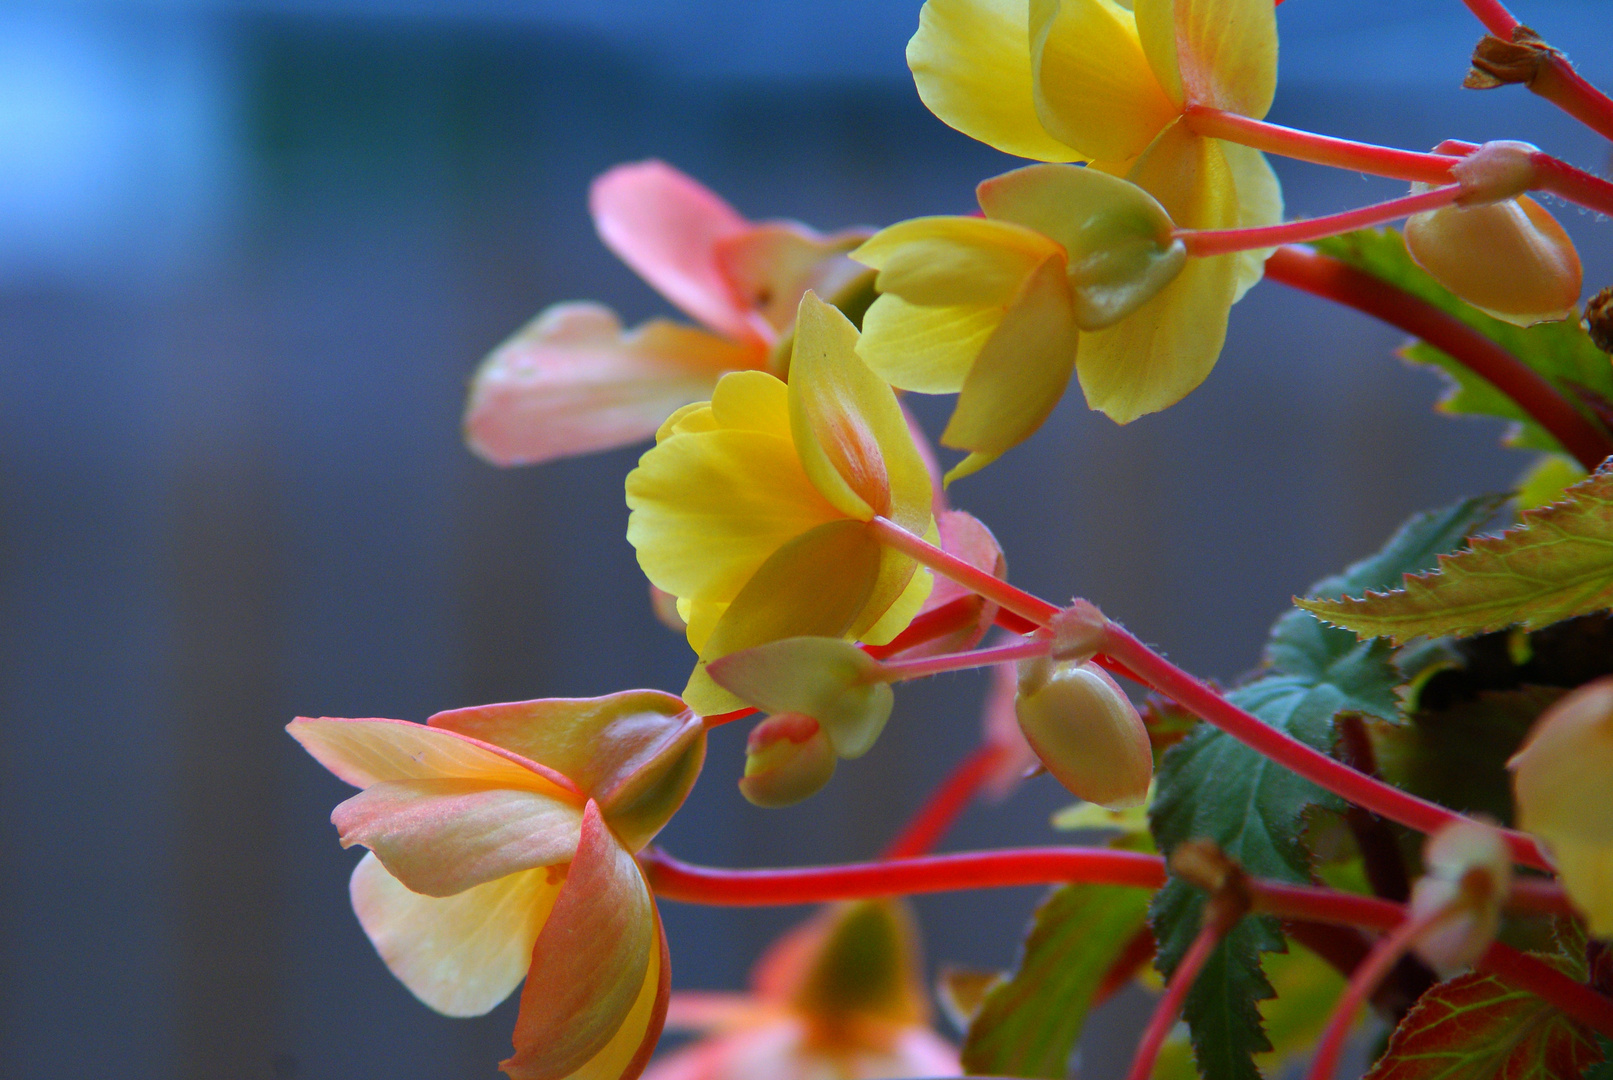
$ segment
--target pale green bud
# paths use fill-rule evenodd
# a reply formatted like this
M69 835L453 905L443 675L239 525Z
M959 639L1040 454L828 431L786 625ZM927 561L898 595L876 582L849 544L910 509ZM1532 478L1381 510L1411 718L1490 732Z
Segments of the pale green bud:
M825 733L816 720L802 714L786 713L767 717L752 730L747 741L745 771L738 784L742 795L753 804L765 808L779 808L800 802L824 787L835 772L837 757Z
M1021 663L1016 713L1022 733L1050 773L1077 797L1115 810L1144 803L1154 768L1147 731L1138 713L1118 684L1092 663L1059 663L1038 659Z

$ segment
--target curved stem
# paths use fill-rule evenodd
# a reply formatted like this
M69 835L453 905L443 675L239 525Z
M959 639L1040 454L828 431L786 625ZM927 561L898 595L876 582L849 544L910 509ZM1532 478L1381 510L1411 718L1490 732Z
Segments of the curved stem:
M1551 49L1535 75L1527 84L1530 90L1554 104L1606 138L1613 139L1613 100L1578 74L1571 63L1557 51ZM1463 0L1469 9L1493 36L1505 42L1512 42L1521 24L1499 0Z
M1116 624L1110 622L1101 651L1114 657L1143 679L1147 685L1268 758L1349 801L1420 832L1431 833L1450 823L1466 819L1461 815L1367 776L1291 737L1236 706L1201 681L1166 660ZM1515 860L1544 870L1552 868L1531 836L1511 830L1502 830Z
M1059 610L1056 606L1027 593L931 544L884 517L876 517L868 523L876 538L890 547L910 556L922 564L1040 627L1046 627Z
M927 854L952 826L972 801L1007 752L1002 746L980 745L956 766L896 838L886 848L881 858L889 860L914 858Z
M1613 450L1613 437L1576 409L1549 381L1483 334L1427 302L1339 260L1297 248L1282 247L1266 263L1267 278L1363 311L1426 341L1496 387L1559 442L1586 470L1594 470Z
M1441 185L1451 182L1450 167L1462 159L1458 156L1416 152L1327 136L1253 119L1210 107L1190 104L1183 111L1189 129L1200 135L1242 144L1258 150L1317 164L1409 181Z
M1214 230L1176 230L1173 235L1184 242L1189 255L1205 257L1292 243L1306 242L1384 223L1453 204L1463 190L1460 184L1448 184L1431 190L1336 214L1262 227Z
M1166 882L1163 861L1157 856L1104 848L1044 847L955 854L844 865L779 869L726 870L686 864L655 848L647 849L638 857L652 890L663 899L720 906L779 906L996 887L1055 884L1080 881L1156 889Z
M1158 1001L1140 1040L1127 1075L1127 1080L1149 1080L1161 1048L1175 1024L1189 990L1228 928L1217 922L1210 922L1202 927L1173 973L1164 993Z

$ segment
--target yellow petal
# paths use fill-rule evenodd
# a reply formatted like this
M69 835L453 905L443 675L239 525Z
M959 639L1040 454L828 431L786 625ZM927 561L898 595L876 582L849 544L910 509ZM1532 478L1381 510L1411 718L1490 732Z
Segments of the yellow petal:
M447 898L428 897L410 891L387 872L373 854L367 854L354 870L350 884L351 901L362 927L390 971L423 1003L448 1016L475 1016L488 1012L515 989L527 972L534 944L559 892L559 882L550 883L547 869L531 870L503 877Z
M627 505L632 509L626 536L637 550L639 563L652 583L680 597L729 602L757 570L781 545L818 525L844 516L810 482L790 439L754 431L716 430L670 437L646 453L626 480Z
M575 797L569 782L543 766L504 749L465 736L403 721L381 719L297 718L286 729L317 760L341 779L364 789L381 782L446 778L479 780L498 785L529 790L564 799Z
M734 372L732 377L725 377L716 386L711 399L712 417L718 427L735 430L749 430L786 438L790 435L788 389L780 379L761 371Z
M1046 418L1063 393L1076 359L1077 330L1073 317L1071 293L1061 260L1049 260L1030 278L1017 302L1010 308L971 369L941 441L946 445L986 453L1000 453L1026 439Z
M918 566L908 557L886 548L882 553L878 579L862 617L853 627L851 637L872 645L886 645L905 629L922 608L934 585L934 575L928 570ZM932 524L924 539L937 544L939 538ZM886 597L894 597L886 606Z
M1552 834L1543 831L1539 834L1546 839L1564 888L1576 908L1585 915L1590 932L1598 938L1613 939L1613 843Z
M927 0L921 12L919 30L908 44L906 54L921 100L939 119L959 131L1009 154L1044 161L1077 161L1079 153L1056 140L1042 128L1033 99L1028 0Z
M1144 54L1132 13L1112 0L1030 0L1030 24L1037 114L1048 133L1090 158L1112 161L1133 157L1142 151L1179 113L1155 77Z
M701 661L681 697L702 716L742 708L746 703L714 683L704 671L704 663L735 651L791 637L804 636L842 637L853 627L869 600L879 576L883 547L871 538L862 522L843 519L824 524L782 546L757 572L724 613L701 650Z
M1081 335L1077 373L1088 404L1121 424L1172 405L1201 383L1213 367L1225 338L1228 313L1236 293L1239 265L1238 257L1190 258L1179 276L1153 298L1113 327ZM1130 178L1159 199L1179 225L1195 228L1226 228L1233 221L1236 207L1232 176L1217 142L1193 136L1179 123L1166 130L1136 165Z
M890 387L867 367L857 355L858 332L843 315L810 292L803 297L799 312L789 388L792 430L803 465L817 487L849 516L865 520L875 514L887 515L909 529L923 529L929 519L932 494L928 471L913 441L907 421Z
M1283 218L1283 198L1280 184L1265 155L1257 150L1237 144L1223 141L1218 144L1232 174L1236 195L1235 228L1263 227L1280 223ZM1265 262L1275 248L1260 248L1239 253L1237 257L1239 265L1237 287L1234 300L1240 299L1263 275Z
M1265 117L1274 96L1277 71L1277 43L1275 5L1261 0L1135 0L1136 23L1149 60L1160 81L1178 104L1185 102L1213 107L1258 119Z
M332 816L345 848L357 844L370 848L391 874L414 892L444 898L518 871L570 862L576 849L582 812L576 801L557 799L534 791L495 786L479 780L433 779L382 782L339 804Z
M655 433L656 443L661 442L673 435L716 430L718 425L713 415L710 400L689 403L674 411L664 420Z
M929 307L913 304L891 293L880 296L865 314L858 353L875 373L899 389L932 394L955 393L960 389L976 356L1003 317L1004 309L1002 305Z
M882 230L851 254L856 260L879 271L875 285L881 294L894 294L915 304L930 306L1007 304L1017 293L1027 276L1040 264L1060 251L1056 241L1021 224L975 217L936 216L903 221Z

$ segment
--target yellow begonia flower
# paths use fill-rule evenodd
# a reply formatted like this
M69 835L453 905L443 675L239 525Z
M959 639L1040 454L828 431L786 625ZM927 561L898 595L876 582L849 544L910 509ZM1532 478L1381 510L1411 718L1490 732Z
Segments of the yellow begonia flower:
M1173 222L1157 200L1135 185L1094 169L1043 163L982 182L977 193L986 217L931 217L902 222L879 232L851 256L877 270L878 298L865 314L859 352L874 371L897 387L918 392L960 394L941 442L973 452L948 479L975 471L1036 431L1062 395L1078 359L1080 332L1110 327L1140 308L1184 271L1185 247L1173 237Z
M643 1080L882 1080L886 1078L959 1076L962 1072L956 1049L931 1030L913 919L903 902L874 900L831 907L776 941L754 968L750 994L682 992L672 995L667 1027L701 1033L703 1037L654 1063Z
M358 919L387 966L425 1005L450 1016L483 1015L526 980L514 1033L515 1055L501 1066L515 1080L633 1080L646 1064L663 1024L669 988L665 941L654 900L634 857L681 804L699 772L705 745L704 726L678 698L654 691L630 691L601 698L500 704L436 714L424 725L385 719L298 718L287 729L322 765L363 791L339 805L331 816L343 843L371 849L353 871L349 891Z
M1157 199L1180 229L1246 228L1275 224L1283 214L1280 188L1262 153L1192 133L1183 115L1189 105L1212 107L1255 118L1264 117L1275 91L1277 40L1271 0L1137 0L1132 11L1111 0L927 0L906 54L922 100L944 123L1008 153L1049 162L1079 162L1132 181ZM1221 349L1230 305L1260 278L1267 250L1191 260L1175 280L1113 327L1081 332L1077 373L1088 404L1122 423L1173 404L1205 379Z
M932 580L911 558L880 545L866 524L880 515L916 534L934 535L931 482L892 390L856 357L857 331L844 316L809 292L800 303L788 385L764 372L733 372L719 381L711 401L687 407L670 417L625 483L630 513L627 535L649 580L676 597L699 661L682 696L702 716L741 708L743 702L710 680L704 664L735 651L788 637L814 635L885 644L901 631L923 604Z

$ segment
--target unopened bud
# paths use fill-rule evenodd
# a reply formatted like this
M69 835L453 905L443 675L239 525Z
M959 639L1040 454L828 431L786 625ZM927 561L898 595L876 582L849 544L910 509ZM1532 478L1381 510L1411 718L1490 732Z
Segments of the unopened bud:
M1613 785L1613 678L1604 678L1575 690L1540 716L1520 750L1510 759L1519 826L1546 842L1570 900L1586 915L1591 933L1603 937L1613 936L1613 801L1608 794Z
M1474 963L1494 940L1500 925L1501 908L1511 885L1511 857L1498 830L1476 821L1458 821L1439 830L1428 841L1424 850L1425 874L1414 885L1411 901L1412 917L1426 916L1445 908L1453 912L1416 942L1415 951L1438 972L1447 976Z
M745 771L738 785L743 796L754 805L766 808L779 808L800 802L823 788L835 772L837 757L819 722L803 714L785 713L767 717L752 730L747 741Z
M1564 230L1546 210L1526 195L1475 206L1452 206L1412 216L1403 229L1408 250L1419 266L1459 297L1498 319L1521 326L1569 317L1582 287L1582 269L1576 249Z
M1154 766L1146 727L1124 692L1108 675L1091 663L1055 663L1039 658L1021 664L1016 713L1022 733L1050 773L1073 794L1090 802L1116 809L1138 805L1145 801Z
M1531 85L1543 67L1557 51L1549 46L1536 32L1526 26L1515 26L1509 40L1487 34L1476 47L1471 59L1471 68L1462 85L1470 89L1490 89L1509 84Z
M1613 354L1613 285L1599 291L1587 304L1585 310L1584 325L1593 343L1603 352Z

